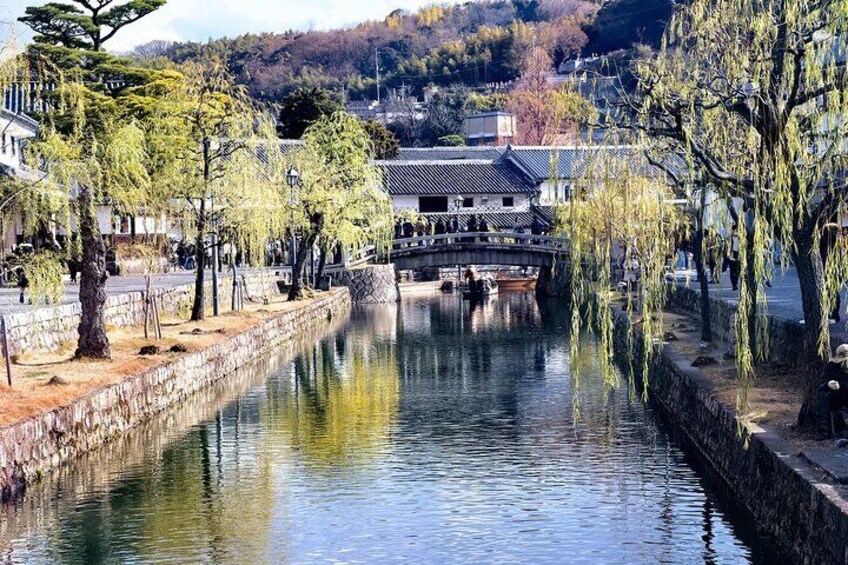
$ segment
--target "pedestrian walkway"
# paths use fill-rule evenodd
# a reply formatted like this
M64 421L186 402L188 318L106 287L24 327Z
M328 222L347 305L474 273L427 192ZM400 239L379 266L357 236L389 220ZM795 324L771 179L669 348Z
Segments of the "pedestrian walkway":
M784 273L777 267L770 287L766 289L767 307L769 315L777 319L791 323L798 324L804 317L800 291L800 286L795 268L790 266ZM710 297L720 300L735 307L739 301L739 292L732 289L728 273L722 273L720 284L716 285L710 285ZM848 330L846 326L848 318L845 314L846 300L848 296L843 289L842 296L842 322L831 326L832 337L837 337L843 342L848 342ZM686 284L687 276L689 287L696 291L700 290L694 271L686 271L680 270L675 274L680 284Z
M108 279L106 285L107 296L113 296L137 292L142 292L146 290L146 276L115 276ZM42 308L40 304L36 306L20 303L20 290L16 287L0 287L0 315L10 314L29 311L35 308ZM182 271L153 275L152 284L155 289L165 289L192 284L195 279L195 271ZM60 302L61 305L79 303L79 285L65 281L66 291ZM274 267L273 271L287 270L289 267ZM206 280L211 280L211 272L206 271ZM227 275L226 270L221 276Z

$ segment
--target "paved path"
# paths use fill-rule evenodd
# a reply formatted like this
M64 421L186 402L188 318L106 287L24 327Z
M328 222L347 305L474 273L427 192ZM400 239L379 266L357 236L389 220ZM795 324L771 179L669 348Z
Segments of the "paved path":
M146 278L142 276L120 276L109 278L106 285L107 295L111 296L144 291L146 287ZM44 306L35 306L21 304L19 300L20 292L17 288L0 287L0 314L8 314L26 311ZM165 274L153 275L153 288L162 289L193 284L195 277L194 271L181 271ZM78 302L79 284L71 284L66 278L66 291L61 301L62 304L69 304ZM269 271L287 270L287 267L269 269ZM207 271L206 276L207 280L211 278L211 273Z
M801 300L800 287L795 268L791 266L784 274L777 266L771 288L766 288L766 294L769 314L779 319L793 323L797 323L804 318ZM738 292L732 290L729 278L729 273L722 273L720 285L710 285L710 296L734 305L738 304ZM845 312L848 301L848 295L844 289L842 295L842 320L840 324L831 326L832 335L838 336L844 340L848 340L848 331L845 326L848 319ZM699 287L694 271L677 271L678 280L684 281L687 275L690 277L689 286L697 292Z

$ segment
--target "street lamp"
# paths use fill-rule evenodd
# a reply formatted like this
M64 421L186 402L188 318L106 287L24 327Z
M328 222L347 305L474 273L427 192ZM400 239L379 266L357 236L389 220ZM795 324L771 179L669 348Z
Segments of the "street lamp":
M286 172L286 180L290 188L291 218L290 226L291 244L290 248L291 252L291 256L292 278L294 275L294 271L296 262L297 248L297 242L294 225L294 209L296 201L296 193L295 189L300 185L300 174L293 166ZM293 279L291 283L295 283Z
M295 186L299 185L300 179L300 173L293 167L287 171L286 178L288 183L290 187L294 188Z
M454 200L454 204L456 212L456 233L458 234L460 231L460 211L462 208L464 201L463 196L458 194ZM462 265L457 265L458 280L457 283L458 289L462 282ZM455 237L455 242L459 241L459 237Z

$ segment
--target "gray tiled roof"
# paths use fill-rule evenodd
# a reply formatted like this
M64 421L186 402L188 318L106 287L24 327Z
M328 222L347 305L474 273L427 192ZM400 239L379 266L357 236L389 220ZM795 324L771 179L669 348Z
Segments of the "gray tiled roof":
M535 181L539 182L549 179L551 175L552 163L556 160L559 179L578 179L606 174L608 164L612 164L613 168L627 166L631 172L652 177L664 177L665 173L649 163L639 148L632 146L523 147L513 145L506 154L504 159L514 163ZM672 166L673 170L685 171L682 161L668 160L667 164ZM621 170L612 174L620 174Z
M379 161L375 163L382 169L384 184L389 194L393 196L406 195L437 195L514 194L531 194L536 187L510 164L483 160L462 160L460 161Z
M473 146L461 146L459 147L439 147L417 148L400 148L397 160L412 161L432 161L455 160L466 160L470 159L481 160L499 160L507 149L503 147Z

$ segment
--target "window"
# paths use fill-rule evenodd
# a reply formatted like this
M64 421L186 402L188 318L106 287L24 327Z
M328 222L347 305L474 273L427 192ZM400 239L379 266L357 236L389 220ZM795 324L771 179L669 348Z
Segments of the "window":
M439 213L448 212L448 197L423 197L419 197L419 213Z
M474 206L474 201L473 197L468 197L470 198L464 198L463 203L463 208L473 208Z
M15 137L11 135L11 153L14 157L15 156L17 152L17 141Z
M8 150L8 140L7 135L3 132L2 139L2 150L3 154L7 154Z
M503 207L508 208L514 207L514 197L503 197L502 202Z

